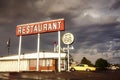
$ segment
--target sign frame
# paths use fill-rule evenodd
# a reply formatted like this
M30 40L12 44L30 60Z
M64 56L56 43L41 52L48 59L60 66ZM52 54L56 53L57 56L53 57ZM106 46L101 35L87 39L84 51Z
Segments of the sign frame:
M58 32L58 44L59 48L58 57L58 71L61 72L60 66L61 58L61 54L60 50L61 44L61 35L60 31L64 31L65 29L65 24L64 19L58 19L54 20L40 22L32 23L27 24L17 25L16 30L16 36L19 36L19 41L18 56L18 72L20 72L20 58L21 54L22 40L22 36L29 35L38 34L37 43L37 57L38 55L37 60L36 71L39 71L39 59L40 45L40 33L56 32ZM40 30L37 29L40 28ZM33 25L35 26L32 26ZM31 26L33 27L30 27Z

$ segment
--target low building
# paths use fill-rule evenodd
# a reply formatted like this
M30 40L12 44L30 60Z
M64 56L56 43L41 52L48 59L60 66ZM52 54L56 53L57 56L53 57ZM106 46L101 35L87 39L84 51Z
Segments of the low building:
M58 59L59 55L58 53L46 52L40 52L39 55L39 71L58 71ZM26 54L22 54L20 55L20 59L19 70L22 71L36 71L37 67L37 60L38 54L36 53L24 53ZM0 57L0 72L17 72L18 70L18 55L10 55L12 56ZM63 71L65 70L66 62L66 53L61 53L61 61L60 59L61 63L60 61L61 66L61 70Z

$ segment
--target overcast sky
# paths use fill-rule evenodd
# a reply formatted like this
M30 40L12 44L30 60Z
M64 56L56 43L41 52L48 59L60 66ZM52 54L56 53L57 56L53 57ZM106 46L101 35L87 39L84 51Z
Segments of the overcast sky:
M75 42L71 45L73 45L75 49L70 53L72 53L74 58L79 62L82 57L86 57L94 62L96 59L101 57L106 59L112 63L120 63L120 0L0 0L0 56L4 56L8 55L7 49L7 45L6 43L9 38L11 39L10 54L17 54L18 52L18 47L19 39L20 38L15 35L16 34L15 30L17 25L21 24L37 22L62 18L66 19L65 20L65 31L62 31L62 33L61 37L65 32L69 32L73 33L75 37ZM58 40L57 39L57 33L55 32L56 33L51 33L41 34L41 48L40 46L41 51L53 51L53 42ZM36 52L37 46L37 35L33 35L29 36L25 36L23 37L22 46L22 53ZM62 47L67 46L62 43Z

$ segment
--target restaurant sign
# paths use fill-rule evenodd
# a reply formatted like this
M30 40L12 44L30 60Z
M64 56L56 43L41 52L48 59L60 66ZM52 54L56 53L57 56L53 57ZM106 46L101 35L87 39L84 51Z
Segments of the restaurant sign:
M30 35L34 34L43 33L54 32L59 31L63 31L64 29L64 19L58 19L54 20L46 21L41 22L31 23L19 25L17 25L16 30L16 36Z

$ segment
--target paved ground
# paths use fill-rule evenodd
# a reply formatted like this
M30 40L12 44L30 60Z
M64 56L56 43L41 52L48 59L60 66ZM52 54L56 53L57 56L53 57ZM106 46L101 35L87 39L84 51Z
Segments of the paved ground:
M120 70L118 71L108 71L94 72L76 72L78 71L74 72L59 72L61 73L55 72L28 72L14 73L0 73L0 80L120 80Z

